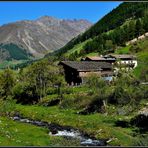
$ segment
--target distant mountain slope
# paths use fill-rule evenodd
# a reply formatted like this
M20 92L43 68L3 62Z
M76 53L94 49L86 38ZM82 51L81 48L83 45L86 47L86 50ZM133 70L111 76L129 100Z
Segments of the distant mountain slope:
M16 45L12 43L8 44L4 45L6 44L0 44L0 59L1 61L6 60L14 60L12 59L17 60L25 60L29 59L29 53L26 52L25 49L22 48L17 46L18 45Z
M74 37L83 32L91 26L92 24L86 20L75 20L77 19L71 20L62 20L55 18L47 16L45 16L33 21L27 21L29 20L15 22L13 23L6 24L0 27L0 44L4 44L6 45L12 43L19 48L25 49L26 51L25 52L35 57L42 57L49 52L51 52L63 46ZM6 53L5 56L10 54ZM16 48L12 48L13 51Z
M61 57L65 56L71 59L75 59L76 58L92 52L98 52L102 53L107 50L114 50L118 48L120 46L124 46L125 43L130 40L141 35L142 34L148 31L148 3L144 2L124 2L114 9L95 24L87 30L87 31L73 39L69 42L63 47L51 54ZM68 55L67 53L72 53ZM77 47L79 48L77 51ZM68 52L71 51L73 52Z

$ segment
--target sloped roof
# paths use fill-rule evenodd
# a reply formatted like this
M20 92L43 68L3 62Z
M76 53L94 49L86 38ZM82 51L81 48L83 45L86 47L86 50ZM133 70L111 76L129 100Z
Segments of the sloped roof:
M135 59L136 57L137 56L126 54L110 54L107 56L111 56L117 59Z
M105 60L105 58L97 56L87 56L86 58L90 59L91 60Z
M105 61L103 62L110 61L115 61L115 58L107 58L104 56L105 57L93 56L94 57L89 56L91 57L87 57L84 59L89 59L93 61Z
M112 67L113 66L109 63L105 62L101 62L87 61L62 61L58 64L65 65L72 68L77 70L78 71L99 71L105 69L111 69Z

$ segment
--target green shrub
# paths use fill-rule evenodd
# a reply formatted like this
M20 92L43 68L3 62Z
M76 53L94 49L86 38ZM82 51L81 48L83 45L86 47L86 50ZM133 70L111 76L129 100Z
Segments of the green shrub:
M60 105L61 108L70 108L77 109L81 109L85 107L91 102L92 98L93 97L85 94L75 94L73 95L64 95L63 99Z
M130 52L135 53L142 51L142 48L137 45L139 44L134 44L136 45L132 45L129 49Z
M17 103L28 104L28 103L31 104L38 101L39 99L38 95L35 90L35 86L28 85L30 84L26 82L21 82L17 84L13 87L13 96L17 101Z
M60 108L68 109L69 108L74 108L74 100L75 98L69 96L69 98L64 98L61 103L60 106Z
M62 93L67 94L72 94L74 92L72 87L62 87L61 89Z
M53 104L54 105L54 104L57 105L59 103L59 100L60 100L59 96L56 94L46 96L44 98L42 98L42 100L39 101L38 103L38 105L50 106L50 104ZM55 103L54 103L55 102ZM56 104L57 103L57 104ZM52 105L51 105L52 106Z
M51 87L49 87L46 92L48 96L49 95L57 94L57 88Z
M9 96L5 99L7 100L0 100L0 115L9 115L13 112L15 111L16 104L16 100L15 100L11 98L13 97Z
M137 106L141 100L147 97L147 91L148 91L146 87L140 85L140 83L138 79L130 73L122 73L122 75L121 73L115 82L114 91L113 91L111 99L115 101L111 101L113 102L117 104L117 105L121 105L121 106L129 104L133 106L131 107Z
M140 75L140 79L145 82L148 82L148 67L147 66L143 66L145 67L142 67Z
M89 74L91 75L87 78L86 83L86 85L91 88L91 87L94 88L101 88L105 86L106 84L104 80L96 74Z
M66 87L62 86L60 89L61 93L64 94L70 94L74 92L72 87ZM47 95L59 94L58 93L58 88L56 87L49 87L47 90Z
M4 99L8 98L7 97L12 95L12 89L16 82L16 79L14 71L12 71L12 70L8 68L9 69L6 69L0 73L0 97Z
M146 135L142 135L138 138L139 139L135 141L133 145L133 146L137 146L142 147L148 146L148 136Z

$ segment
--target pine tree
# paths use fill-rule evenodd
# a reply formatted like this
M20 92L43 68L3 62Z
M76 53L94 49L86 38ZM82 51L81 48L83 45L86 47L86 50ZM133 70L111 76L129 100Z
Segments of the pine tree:
M148 32L148 14L144 16L143 21L143 29L146 31L144 32Z
M9 69L5 69L0 75L0 96L4 99L5 99L9 96L12 95L12 88L14 85L16 80L15 79L14 73L11 69L7 68Z
M135 38L135 25L134 21L130 21L128 28L129 39L131 39Z
M135 35L136 37L140 36L143 32L142 24L139 18L136 22L135 27Z

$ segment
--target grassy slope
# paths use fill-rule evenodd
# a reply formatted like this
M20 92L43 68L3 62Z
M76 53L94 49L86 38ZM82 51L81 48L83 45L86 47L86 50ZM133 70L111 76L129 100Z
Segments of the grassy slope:
M130 46L123 47L115 51L116 54L129 54L129 50L131 46L129 45Z
M16 121L13 121L4 117L0 117L0 146L69 146L72 144L77 147L78 143L76 140L72 140L70 141L61 137L57 137L49 136L48 133L49 132L48 129L43 128L28 124L24 123L20 123Z
M148 38L143 41L139 43L139 45L142 49L142 51L138 53L137 54L138 65L135 69L134 72L137 77L139 77L139 76L142 71L142 68L143 70L146 66L147 68L148 62Z
M90 53L85 55L86 56L81 56L78 58L76 59L79 60L80 62L81 58L89 56L98 56L98 53L94 52Z
M48 145L50 144L49 140L49 136L47 135L47 131L48 130L37 127L36 127L32 125L28 125L24 123L19 123L15 122L3 117L0 117L0 145L5 146L20 146L24 145L29 146L33 145L35 146Z
M78 44L74 45L74 47L73 48L68 50L67 52L62 55L67 56L68 56L76 51L79 53L81 51L88 41L89 41L93 40L91 38L89 39L84 41ZM129 50L130 46L126 46L128 47L123 47L123 50L121 47L121 49L116 51L117 54L127 54ZM87 56L95 56L99 54L95 52L94 52L84 55ZM129 24L130 20L126 20L120 27L122 28L124 26ZM109 30L109 31L105 33L108 34L109 34L115 30L115 29L111 30ZM79 57L77 58L78 60L82 58L83 57ZM136 21L137 20L132 19L132 21Z
M68 50L69 51L64 54L66 56L68 56L76 51L79 53L83 48L84 45L89 41L91 40L89 39L90 40L86 40L86 41L79 44L75 45L72 49Z

